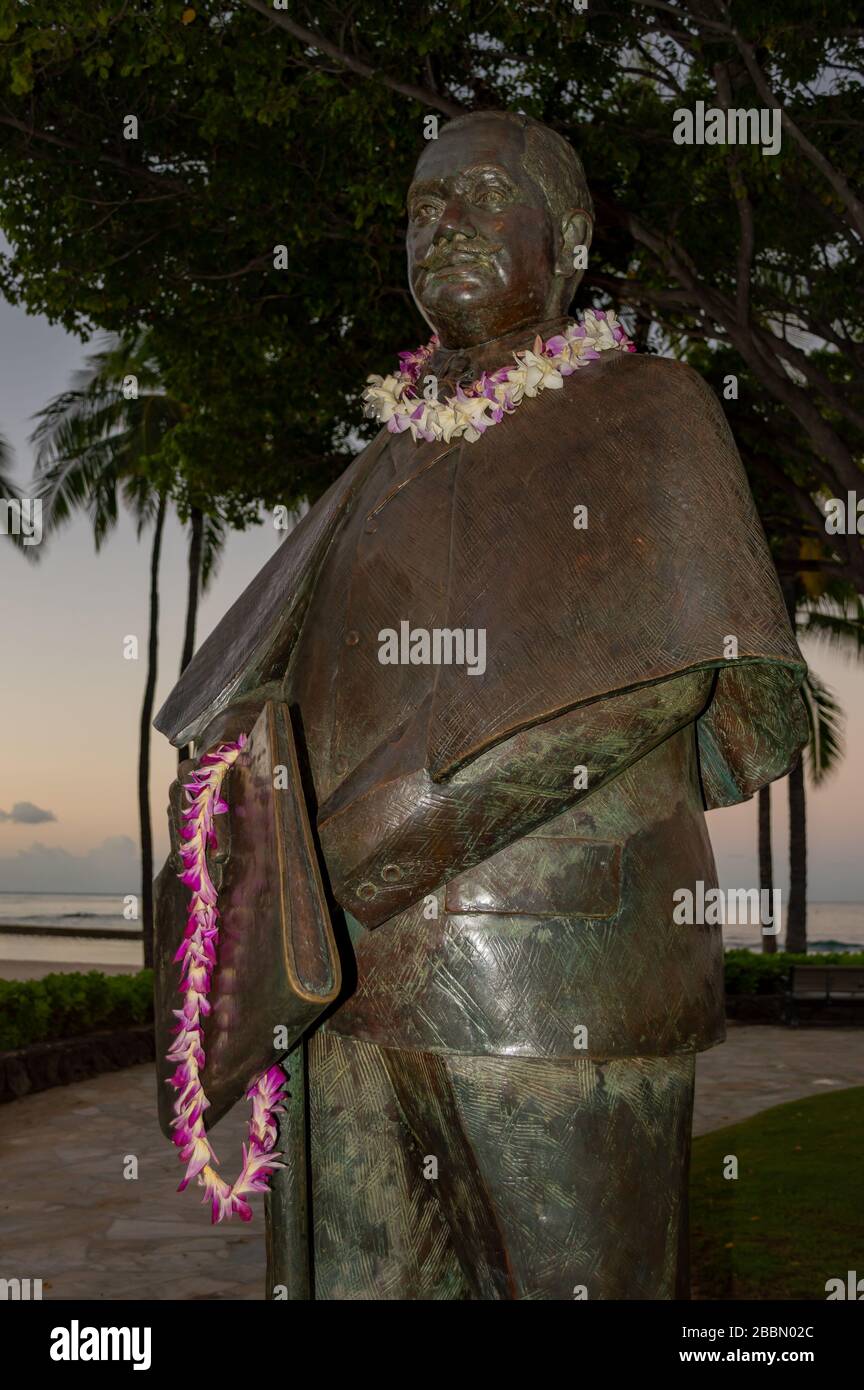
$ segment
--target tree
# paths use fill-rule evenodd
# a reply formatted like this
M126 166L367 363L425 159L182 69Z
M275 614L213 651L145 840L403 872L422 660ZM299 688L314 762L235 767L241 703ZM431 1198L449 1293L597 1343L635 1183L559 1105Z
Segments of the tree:
M780 407L757 396L744 376L739 396L727 398L726 412L737 440L779 576L789 616L800 638L815 636L860 657L864 651L864 609L854 583L846 578L843 566L832 562L827 549L819 479L814 459ZM806 793L803 762L790 775L787 789L790 820L790 895L786 934L796 950L806 951L807 933L806 875L807 871ZM816 786L841 762L843 713L821 680L811 670L802 690L811 728L806 756L812 784ZM771 842L771 789L765 786L758 797L758 846L760 889L774 887ZM735 363L730 351L694 349L691 360L721 394ZM776 937L762 935L764 952L776 951Z
M24 10L0 1L0 223L13 248L0 262L0 290L77 332L150 330L171 394L191 408L166 441L164 458L190 494L223 497L233 519L247 519L258 505L315 500L369 429L358 410L363 378L423 334L403 284L402 200L429 118L485 107L523 109L562 130L582 152L599 214L582 296L619 307L642 347L691 360L718 386L738 440L783 583L821 579L864 589L864 554L859 533L826 534L824 501L862 489L860 460L864 443L864 333L857 305L864 215L853 181L864 160L862 27L842 0L602 0L581 12L566 0L505 0L491 7L468 0L366 0L365 5L293 3L290 14L262 0L152 1L145 9L54 0ZM675 143L678 116L699 102L719 111L765 111L783 137L775 154L753 144Z
M188 572L187 599L183 641L179 671L181 675L191 660L194 653L199 598L207 589L217 570L220 556L225 543L226 529L223 518L211 511L206 512L193 502L188 505L188 514L190 533L187 568ZM190 756L191 749L187 746L178 750L178 765Z
M809 737L806 752L812 783L818 787L835 770L842 758L844 714L833 694L811 669L805 679L802 690L809 726ZM806 797L803 761L789 774L790 841L789 850L790 874L790 898L787 916L786 950L805 953L807 949L807 864ZM759 789L758 797L758 854L760 890L773 891L773 868L771 810L771 788L769 784ZM762 934L763 953L776 953L777 936ZM863 629L859 623L857 632L850 626L847 639L859 645Z
M788 574L783 585L787 609L800 637L817 637L835 647L841 647L860 657L864 647L864 606L848 585L810 575L803 595L799 594L794 577ZM788 777L790 890L787 914L786 950L805 953L807 948L807 842L805 764L802 757ZM802 690L809 726L809 738L805 753L814 785L820 785L839 764L842 757L844 715L832 693L811 669L806 677Z
M165 518L172 492L171 476L161 459L165 441L185 414L185 407L164 393L159 366L147 334L108 345L92 355L71 390L61 393L42 410L32 438L36 448L34 490L42 501L46 535L56 530L77 511L86 510L91 517L97 551L117 521L121 501L133 516L139 539L146 528L151 528L146 679L140 715L138 775L138 796L142 873L142 924L145 965L152 965L153 937L153 856L149 793L151 724L158 669L159 569ZM181 519L190 519L189 585L183 659L193 645L198 595L214 572L226 528L220 516L207 516L187 497L180 502Z
M770 893L774 891L771 813L771 787L770 783L760 788L758 794L758 863L760 891ZM762 933L762 953L776 953L777 947L776 935Z
M843 755L843 729L845 716L833 694L811 669L802 689L809 725L809 740L805 751L812 785L820 786L839 765ZM787 918L786 950L803 952L807 950L806 896L807 866L806 789L802 761L789 777L790 837L790 897ZM859 658L864 650L864 608L858 595L839 600L824 593L819 596L807 598L803 612L798 612L798 635L814 637Z
M783 420L824 497L860 487L864 368L861 317L850 310L860 279L862 210L849 178L862 161L860 30L842 0L770 0L755 10L742 0L610 0L581 12L568 3L370 0L362 6L294 4L289 14L261 0L236 5L154 0L145 9L44 0L38 12L12 8L8 7L0 74L6 95L0 114L0 218L13 248L0 265L3 292L79 331L151 326L170 392L193 407L172 436L173 461L196 493L225 496L240 513L254 502L291 504L322 491L368 428L358 411L363 379L423 333L404 286L401 226L404 193L429 114L446 117L470 108L519 106L571 135L584 154L600 217L583 294L622 305L634 326L647 314L654 321L650 350L730 354L741 389ZM780 153L764 156L760 145L675 144L676 113L696 104L777 112L783 132ZM775 483L823 529L818 563L864 586L864 554L858 536L825 536L818 503L798 473Z

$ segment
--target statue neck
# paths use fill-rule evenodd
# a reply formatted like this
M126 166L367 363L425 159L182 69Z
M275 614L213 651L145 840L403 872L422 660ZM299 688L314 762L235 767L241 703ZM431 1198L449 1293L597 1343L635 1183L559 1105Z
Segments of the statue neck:
M465 384L477 380L483 372L490 373L511 363L513 353L532 347L537 335L545 340L562 330L572 319L572 315L563 315L512 330L506 334L474 345L463 347L438 348L427 363L426 372L434 375L442 382Z

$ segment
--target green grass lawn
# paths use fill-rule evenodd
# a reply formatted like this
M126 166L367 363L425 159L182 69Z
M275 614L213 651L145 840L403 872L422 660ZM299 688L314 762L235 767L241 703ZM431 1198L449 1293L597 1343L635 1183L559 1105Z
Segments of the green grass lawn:
M855 1269L864 1278L864 1086L777 1106L742 1122L694 1140L691 1180L691 1257L693 1298L702 1299L826 1299L825 1282ZM725 1155L738 1156L738 1180L723 1178Z

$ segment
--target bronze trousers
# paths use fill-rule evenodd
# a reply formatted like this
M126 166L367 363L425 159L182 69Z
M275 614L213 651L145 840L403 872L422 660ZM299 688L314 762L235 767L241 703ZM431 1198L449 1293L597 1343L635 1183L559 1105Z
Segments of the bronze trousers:
M306 1178L299 1183L305 1212L297 1221L298 1165L290 1163L274 1177L268 1201L268 1297L308 1298L289 1271L297 1266L299 1239L308 1242L315 1300L669 1299L686 1296L687 1194L695 1054L599 1061L453 1055L391 1049L321 1030L308 1045ZM299 1123L296 1108L284 1120L281 1146L290 1158L292 1123Z

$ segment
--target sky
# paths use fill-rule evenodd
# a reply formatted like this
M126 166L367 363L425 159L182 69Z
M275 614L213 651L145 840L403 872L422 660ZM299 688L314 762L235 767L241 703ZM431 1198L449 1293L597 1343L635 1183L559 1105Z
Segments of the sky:
M8 544L0 544L0 713L3 734L0 758L0 891L124 893L138 891L136 774L138 726L145 674L149 548L125 517L97 556L88 519L80 517L43 547L40 563L28 566ZM864 770L864 666L810 644L804 655L835 692L848 715L846 757L836 775L808 796L809 898L821 902L864 902L864 867L860 850ZM83 345L59 328L0 300L0 430L15 448L19 481L30 475L32 415L64 387L94 345ZM162 609L157 709L177 679L185 601L185 537L174 518L166 526L160 579ZM278 532L264 526L231 536L220 572L199 609L199 644L278 545ZM708 822L723 886L756 886L756 801L709 813ZM152 805L157 867L166 853L165 806L177 752L154 729L152 737ZM786 890L786 781L773 785L773 812L776 882ZM124 660L124 637L138 635L141 660Z

